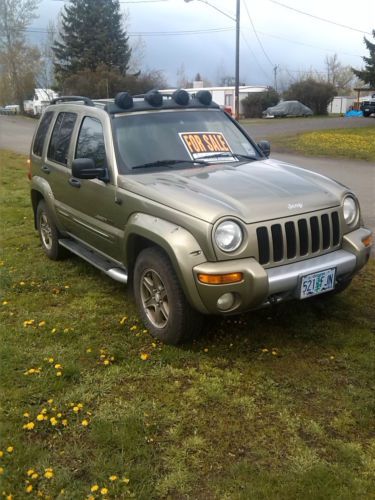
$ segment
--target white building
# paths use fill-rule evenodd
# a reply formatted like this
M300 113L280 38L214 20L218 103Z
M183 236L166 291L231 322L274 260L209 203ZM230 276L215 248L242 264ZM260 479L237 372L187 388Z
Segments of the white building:
M328 106L328 113L331 114L344 114L353 106L356 101L356 97L342 96L336 96Z
M193 88L188 88L184 89L191 95L195 95L199 90L207 90L211 92L213 101L222 106L229 109L230 108L231 113L234 114L235 90L235 86L219 87L203 87L203 82L197 81L193 83ZM243 109L241 101L251 93L266 92L269 87L265 86L256 86L246 85L239 87L239 96L240 106L239 111L240 115L243 114ZM162 93L168 93L173 91L169 90L161 90Z

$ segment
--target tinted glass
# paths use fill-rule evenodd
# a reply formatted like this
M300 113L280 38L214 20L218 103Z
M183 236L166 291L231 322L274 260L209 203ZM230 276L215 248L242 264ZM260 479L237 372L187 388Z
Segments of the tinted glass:
M75 158L90 158L94 160L96 167L100 168L106 166L106 159L103 129L101 123L97 120L86 116L83 121L79 134L77 145Z
M48 152L48 159L52 160L65 165L67 164L67 158L71 136L73 131L76 119L76 114L65 112L58 115L52 134Z
M141 164L162 160L185 160L190 161L196 158L204 159L216 151L228 151L257 158L258 154L250 141L223 112L216 110L185 110L183 111L159 112L135 114L119 117L114 120L115 142L120 170L130 169ZM223 157L223 161L230 161ZM178 168L182 168L179 163Z
M45 138L47 133L53 116L53 112L45 112L40 122L35 138L33 148L33 153L38 156L42 156L43 149Z

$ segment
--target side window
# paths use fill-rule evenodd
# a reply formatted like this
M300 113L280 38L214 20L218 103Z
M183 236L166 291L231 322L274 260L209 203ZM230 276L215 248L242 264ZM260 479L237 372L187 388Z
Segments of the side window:
M48 159L66 165L69 146L77 115L75 113L63 112L59 114L55 123L50 142L48 152Z
M82 123L77 142L76 153L75 158L89 158L93 159L97 168L101 168L106 166L106 157L104 139L103 129L100 121L90 117L85 117Z
M35 138L33 148L33 153L37 156L41 157L42 155L45 138L51 122L53 116L53 112L45 112L40 122Z

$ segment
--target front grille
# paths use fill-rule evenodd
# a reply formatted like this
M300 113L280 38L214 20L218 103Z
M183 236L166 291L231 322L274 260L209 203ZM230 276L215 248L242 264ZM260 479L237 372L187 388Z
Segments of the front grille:
M305 218L295 218L282 223L272 224L269 226L261 226L256 229L258 247L259 259L260 264L276 263L305 256L309 254L313 256L326 251L338 245L340 241L340 229L339 216L337 210L329 213L325 213L321 215L315 215Z

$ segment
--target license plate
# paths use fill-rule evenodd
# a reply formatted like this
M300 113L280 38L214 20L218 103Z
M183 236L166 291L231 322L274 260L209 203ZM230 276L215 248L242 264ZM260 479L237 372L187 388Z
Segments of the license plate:
M332 268L328 269L306 275L301 277L300 295L300 299L306 298L326 292L334 289L335 285L335 275L336 269Z

